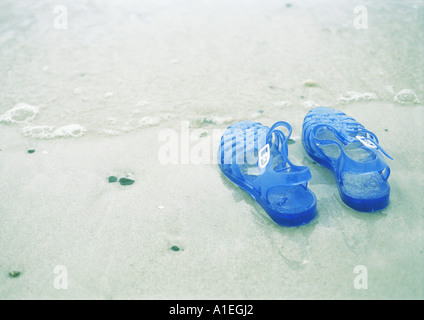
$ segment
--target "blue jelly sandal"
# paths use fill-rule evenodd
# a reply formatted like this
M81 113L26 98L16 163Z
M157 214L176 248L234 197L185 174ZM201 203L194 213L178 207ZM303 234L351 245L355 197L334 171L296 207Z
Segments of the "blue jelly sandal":
M376 135L355 120L344 113L327 107L319 107L310 111L305 117L302 132L302 143L308 155L317 162L332 170L335 176L341 198L349 206L357 211L371 212L384 209L389 204L390 188L388 178L391 170L384 160L384 156L393 160L380 145Z
M316 197L307 187L308 181L312 178L308 167L293 165L288 158L288 147L287 143L292 131L291 126L285 122L277 122L270 128L257 122L243 121L234 124L227 128L222 136L218 154L218 162L220 168L226 177L246 191L256 200L276 224L284 226L298 226L310 222L316 215ZM285 127L289 132L287 136L276 127Z

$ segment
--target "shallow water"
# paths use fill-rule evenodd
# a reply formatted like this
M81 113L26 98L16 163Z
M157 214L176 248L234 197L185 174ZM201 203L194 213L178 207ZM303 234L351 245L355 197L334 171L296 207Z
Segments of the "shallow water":
M424 1L363 1L369 17L367 29L355 29L358 14L352 1L192 1L61 1L67 13L67 25L58 18L62 12L55 1L1 1L0 8L0 298L263 298L267 299L326 298L366 299L371 298L424 298L423 210L421 204L424 139L424 40ZM253 120L269 125L281 119L293 125L293 143L288 148L293 162L309 166L313 177L309 186L318 198L318 217L312 224L298 228L278 228L249 196L226 180L214 163L219 133L234 121ZM307 157L300 143L302 121L309 109L319 105L336 107L358 120L379 137L382 146L393 156L391 182L391 205L379 214L362 214L349 209L341 201L332 175ZM70 280L67 291L54 288L55 266L66 266ZM355 289L355 267L363 265L368 269L368 290ZM176 155L164 160L165 132L177 133L170 146ZM128 177L136 181L131 187L107 182L108 176ZM8 274L13 271L22 272L15 279ZM169 249L178 245L180 252Z

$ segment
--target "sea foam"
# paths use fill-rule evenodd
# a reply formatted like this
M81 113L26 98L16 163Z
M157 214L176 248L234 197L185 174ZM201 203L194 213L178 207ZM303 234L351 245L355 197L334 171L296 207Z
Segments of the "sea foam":
M421 102L417 95L413 90L409 89L404 89L400 91L394 96L394 101L401 104L417 103L421 103Z
M377 100L378 98L376 94L372 93L361 93L353 91L349 91L343 96L339 97L338 101L342 104L347 104L352 102L365 101L370 101Z
M64 126L59 127L51 126L27 126L22 129L23 134L28 137L40 139L51 139L64 137L75 138L83 136L87 131L87 129L78 124L71 124Z
M2 115L0 115L0 123L26 123L34 119L39 111L39 107L30 105L25 103L19 103L9 110Z

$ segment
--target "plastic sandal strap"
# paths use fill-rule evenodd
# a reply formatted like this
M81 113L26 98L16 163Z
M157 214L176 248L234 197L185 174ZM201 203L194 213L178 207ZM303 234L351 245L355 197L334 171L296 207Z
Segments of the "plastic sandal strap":
M318 146L321 145L337 145L342 153L344 153L343 148L343 146L338 142L334 140L326 139L321 139L316 136L318 131L324 128L326 128L332 131L336 137L344 143L346 144L349 142L344 138L346 137L341 136L338 131L333 128L333 127L326 125L322 124L324 125L319 125L314 128L311 133L311 136L314 141L315 139L314 143L317 147L312 149L316 152L322 157L323 157L328 160L326 161L333 162L334 160L327 156L323 150Z
M365 162L361 162L353 160L345 154L339 158L339 168L340 176L344 172L359 173L357 174L376 172L381 172L389 168L387 164L379 157L378 157L373 160ZM388 179L388 174L387 177Z
M267 166L263 168L260 167L258 162L258 167L261 172L261 174L256 177L254 181L254 187L267 190L277 186L288 186L304 184L306 186L308 181L311 179L311 174L309 168L305 166L297 166L291 163L288 157L288 147L287 142L292 132L291 126L285 122L281 121L274 124L269 131L267 135L267 139L268 145L271 144L269 148L269 160ZM279 151L285 163L286 167L281 170L276 171L273 167L273 162L274 156L272 150L275 154ZM276 128L282 126L288 129L289 133L286 137L282 131L276 129Z
M257 177L254 182L255 187L268 190L274 187L279 186L288 186L299 185L304 184L305 186L310 179L311 181L311 175L310 171L308 167L297 167L296 171L292 169L290 172L277 172L268 170L262 174Z
M375 137L375 141L374 139L363 136L357 135L356 138L358 140L368 149L374 152L375 153L374 149L375 150L378 150L387 157L392 160L394 159L378 144L378 141L374 134L372 135Z

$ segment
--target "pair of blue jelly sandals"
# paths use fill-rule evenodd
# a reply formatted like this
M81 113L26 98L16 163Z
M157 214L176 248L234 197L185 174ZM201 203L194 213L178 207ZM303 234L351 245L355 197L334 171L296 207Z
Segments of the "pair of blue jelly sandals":
M292 132L291 126L285 121L276 122L271 128L256 122L242 121L232 125L223 132L218 153L219 166L226 177L249 193L263 208L276 224L283 226L300 226L313 220L317 213L316 207L317 201L315 194L308 187L308 181L312 179L309 167L293 165L288 156L288 141ZM309 111L303 122L302 141L305 151L313 160L329 169L334 173L341 198L345 204L358 211L371 212L382 210L389 204L390 188L388 181L390 169L384 160L384 156L392 159L379 144L377 136L354 119L342 112L326 107L319 107Z

